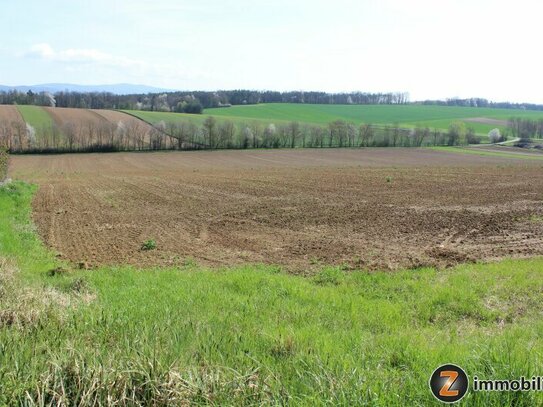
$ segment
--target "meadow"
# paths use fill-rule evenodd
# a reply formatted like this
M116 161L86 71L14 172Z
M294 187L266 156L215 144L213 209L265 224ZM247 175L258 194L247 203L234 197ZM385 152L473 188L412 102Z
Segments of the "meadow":
M17 107L24 121L35 129L48 129L52 127L54 122L52 117L48 114L46 110L39 106L23 105L16 106Z
M441 106L425 105L327 105L289 104L267 104L236 106L225 108L206 109L203 114L238 120L295 121L316 124L327 124L336 120L342 120L358 124L364 123L379 124L392 124L396 123L406 127L424 126L446 130L453 121L465 121L466 125L472 127L479 133L484 134L496 127L504 129L505 125L492 125L466 121L466 119L481 118L495 119L506 121L512 116L525 118L538 119L543 118L543 112L507 109Z

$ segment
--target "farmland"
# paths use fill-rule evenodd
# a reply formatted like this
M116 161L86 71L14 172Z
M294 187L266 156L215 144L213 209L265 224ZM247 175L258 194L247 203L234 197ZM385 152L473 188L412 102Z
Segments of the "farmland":
M454 107L415 105L326 105L292 104L280 103L282 104L264 104L205 109L203 116L177 113L138 111L132 110L126 112L153 124L161 122L178 123L186 121L190 121L200 125L207 116L212 116L219 120L230 120L237 124L249 124L255 122L283 124L293 121L313 125L326 125L337 120L341 120L358 125L365 123L377 125L390 125L397 124L403 127L411 128L417 126L428 127L446 131L451 123L455 121L464 122L466 126L473 128L478 134L485 135L493 128L505 130L509 117L520 117L534 119L543 119L543 112L508 109L486 108Z
M541 235L543 223L529 221L530 217L543 215L539 192L543 188L540 161L467 154L452 154L446 151L378 149L374 150L326 150L231 152L139 155L135 154L46 157L17 157L13 163L13 173L18 178L40 185L34 204L34 219L45 242L68 261L93 265L128 264L149 266L178 264L190 257L205 265L232 265L246 262L276 264L298 272L327 264L352 268L389 269L450 265L462 261L543 254ZM140 251L141 244L148 239L156 240L159 250Z
M465 121L466 125L474 127L478 132L483 134L496 127L504 128L504 123L497 123L487 124L484 119L496 119L502 121L506 121L513 116L535 119L543 118L543 112L488 108L454 107L423 105L325 105L291 104L282 103L280 104L267 104L240 106L234 106L227 108L206 109L203 114L239 120L294 121L316 124L326 124L336 120L343 120L357 124L365 123L382 124L389 124L398 123L403 126L412 127L419 125L446 130L452 121Z
M488 132L495 127L515 139L507 120L513 116L532 120L529 137L541 136L543 113L525 110L407 105L315 105L293 104L262 104L258 105L207 109L203 115L131 110L101 110L31 106L0 106L0 144L9 146L11 152L63 152L165 150L273 148L334 147L413 147L470 144L488 141ZM451 124L463 126L454 139L449 138Z
M9 176L35 185L16 182L0 189L0 288L9 294L0 301L0 375L3 389L0 402L49 404L69 399L87 405L93 400L124 400L128 404L188 403L230 405L281 404L381 405L428 404L433 400L425 385L431 372L437 365L453 360L473 375L507 377L537 374L543 352L540 293L543 286L542 258L523 259L542 254L543 182L540 160L424 149L307 149L303 150L134 153L14 157ZM468 402L473 405L532 405L542 403L539 393L468 393ZM155 250L142 250L142 242L155 240Z
M0 109L0 123L3 130L0 136L0 144L7 144L14 152L33 151L84 151L88 149L98 150L110 148L114 145L123 145L126 149L136 150L149 149L153 128L143 121L118 111L65 108L55 108L35 106L14 106L2 105Z
M17 106L17 110L18 109L23 119L26 123L30 125L34 128L40 130L51 127L53 123L53 119L42 107L36 106Z

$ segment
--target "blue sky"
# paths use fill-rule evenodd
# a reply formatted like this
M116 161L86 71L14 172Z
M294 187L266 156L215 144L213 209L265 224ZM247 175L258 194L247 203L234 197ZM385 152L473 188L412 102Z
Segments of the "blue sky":
M228 89L239 88L285 90L366 91L408 91L413 99L482 96L490 99L543 103L542 58L541 54L543 6L537 1L465 0L374 0L297 1L273 0L175 1L171 0L15 1L0 0L0 84L15 85L61 82L84 84L137 83L176 89Z

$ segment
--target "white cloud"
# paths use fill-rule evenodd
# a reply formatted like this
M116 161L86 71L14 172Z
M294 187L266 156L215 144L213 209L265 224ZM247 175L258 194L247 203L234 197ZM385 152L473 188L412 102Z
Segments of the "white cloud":
M68 49L56 51L52 46L46 43L40 43L32 46L24 56L60 62L85 63L96 63L107 66L128 68L129 67L145 68L146 64L145 62L132 59L121 56L112 55L95 49Z
M204 83L211 79L209 75L197 69L187 69L179 62L158 63L129 58L124 56L107 53L97 49L73 48L57 50L48 43L33 44L26 52L19 54L19 57L36 59L60 66L63 72L72 74L76 77L75 81L79 83L81 80L77 78L83 75L88 76L90 72L98 79L94 80L98 83L113 82L124 82L128 81L143 82L157 86L170 87L190 87L189 83L195 81ZM60 79L53 80L58 82Z

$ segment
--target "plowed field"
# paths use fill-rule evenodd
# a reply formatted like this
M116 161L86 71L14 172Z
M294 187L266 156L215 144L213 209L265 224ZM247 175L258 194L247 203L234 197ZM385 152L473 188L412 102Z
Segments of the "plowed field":
M34 218L42 238L64 258L92 266L106 264L162 265L179 264L191 258L202 264L219 265L261 262L282 265L293 271L304 271L327 263L372 269L393 269L426 265L442 266L472 260L543 254L543 171L540 163L499 157L453 154L440 151L390 148L361 150L311 150L133 153L47 156L18 156L14 158L11 176L37 183L39 188L34 204ZM148 239L156 240L157 250L142 251L141 244Z
M13 105L0 105L0 121L4 123L11 123L15 122L18 123L22 123L24 126L24 122L17 108L17 106Z

